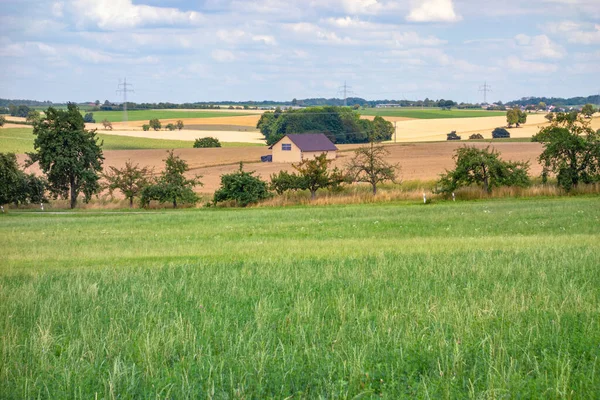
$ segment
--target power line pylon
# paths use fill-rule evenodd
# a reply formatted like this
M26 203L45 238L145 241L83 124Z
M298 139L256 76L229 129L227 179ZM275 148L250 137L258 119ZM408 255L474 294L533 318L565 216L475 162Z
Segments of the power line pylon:
M484 85L480 86L479 91L484 93L484 104L487 104L487 94L488 92L492 92L491 86L486 84L488 83L484 81Z
M343 86L339 87L338 90L338 94L342 94L344 99L344 105L346 108L347 104L347 98L348 94L354 94L351 89L353 89L345 83L347 82L345 81Z
M123 94L124 123L127 124L128 120L127 113L127 93L134 93L136 92L132 89L128 88L133 86L132 84L128 84L125 77L123 84L121 81L118 85L118 88L116 92L118 94Z

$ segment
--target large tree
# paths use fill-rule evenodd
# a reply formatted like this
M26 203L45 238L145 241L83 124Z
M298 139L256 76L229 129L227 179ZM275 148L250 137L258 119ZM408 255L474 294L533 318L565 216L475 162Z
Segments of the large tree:
M460 187L474 185L481 185L487 193L491 193L494 187L505 186L527 186L529 183L528 172L529 164L525 162L511 162L500 160L500 154L494 150L489 148L481 149L466 146L457 149L454 156L455 164L455 169L444 173L438 182L437 193L450 194Z
M575 113L556 113L555 117L549 126L543 128L531 139L542 143L544 149L538 160L543 166L543 178L545 179L548 173L556 174L558 184L566 190L570 190L580 183L590 183L600 181L600 131L594 131L590 125L590 121Z
M125 197L129 200L129 205L132 209L134 198L140 195L144 187L149 184L149 178L152 171L149 167L139 167L139 163L134 165L129 159L125 164L125 167L120 169L113 166L109 167L109 171L104 176L107 182L106 186L111 196L115 189L121 191Z
M512 125L516 125L516 127L519 127L520 125L525 123L527 119L527 113L526 113L522 111L518 108L514 108L507 111L507 118L508 128L512 127Z
M86 130L82 115L75 104L69 103L66 110L58 110L51 107L45 112L45 117L34 124L33 132L36 137L34 141L35 152L28 153L30 165L38 161L41 170L46 174L50 191L55 197L59 196L70 199L70 207L75 208L79 193L83 192L86 202L90 200L91 196L100 190L99 175L102 170L102 164L104 159L100 143L95 130Z
M20 169L15 154L11 153L0 153L0 205L11 203L19 204L38 203L46 200L45 197L46 184L45 180L32 174L27 174Z

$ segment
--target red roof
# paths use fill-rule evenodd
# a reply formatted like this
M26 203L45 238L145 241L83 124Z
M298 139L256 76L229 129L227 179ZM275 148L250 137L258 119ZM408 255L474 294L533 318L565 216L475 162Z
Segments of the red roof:
M286 135L300 150L304 152L327 151L334 151L338 150L337 148L330 140L325 134L319 133L321 134L290 134ZM272 148L273 146L269 147Z

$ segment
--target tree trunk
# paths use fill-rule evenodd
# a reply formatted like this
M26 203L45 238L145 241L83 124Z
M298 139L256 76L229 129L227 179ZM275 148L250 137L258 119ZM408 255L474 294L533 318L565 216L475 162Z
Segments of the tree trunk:
M75 178L74 176L70 176L70 208L73 209L75 208L77 199L77 194L75 186Z
M377 193L377 188L376 183L372 183L372 188L374 197Z
M129 200L129 207L132 208L133 208L133 196L129 198L130 202Z
M485 165L486 164L482 165L483 172L484 186L484 190L489 194L490 192L489 187L489 183L487 171L485 167Z
M177 200L175 197L173 200L173 208L177 208Z
M316 190L311 190L311 200L314 200L316 197Z

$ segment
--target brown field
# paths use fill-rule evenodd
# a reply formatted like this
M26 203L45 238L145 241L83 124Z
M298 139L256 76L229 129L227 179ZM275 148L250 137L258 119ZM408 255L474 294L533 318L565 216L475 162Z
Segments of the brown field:
M209 137L214 137L223 142L256 143L264 143L264 138L260 132L254 130L248 131L224 131L218 130L214 131L204 130L195 130L167 131L163 130L157 131L125 130L113 129L112 131L108 130L99 130L102 134L157 139L182 140L185 141L193 141L198 138Z
M279 163L260 163L260 156L270 154L270 150L266 147L203 149L179 149L174 152L187 161L190 168L187 176L202 175L203 186L196 189L200 193L212 194L220 185L220 175L238 170L240 160L246 163L245 170L255 170L264 180L269 180L270 175L281 170L293 171L291 164ZM407 181L437 179L445 170L453 167L452 155L455 149L465 143L445 142L441 143L391 144L386 146L390 152L388 161L401 164L401 179ZM105 151L105 167L110 166L122 167L129 158L142 165L152 166L158 173L162 168L166 150L131 150L129 151ZM494 148L499 151L506 160L531 161L530 174L539 175L542 167L535 160L541 152L541 145L537 143L502 142L493 144ZM334 165L342 168L352 155L352 150L359 145L339 145L340 151ZM487 147L488 143L479 143L471 144L480 148ZM24 155L19 155L19 161L24 162Z

